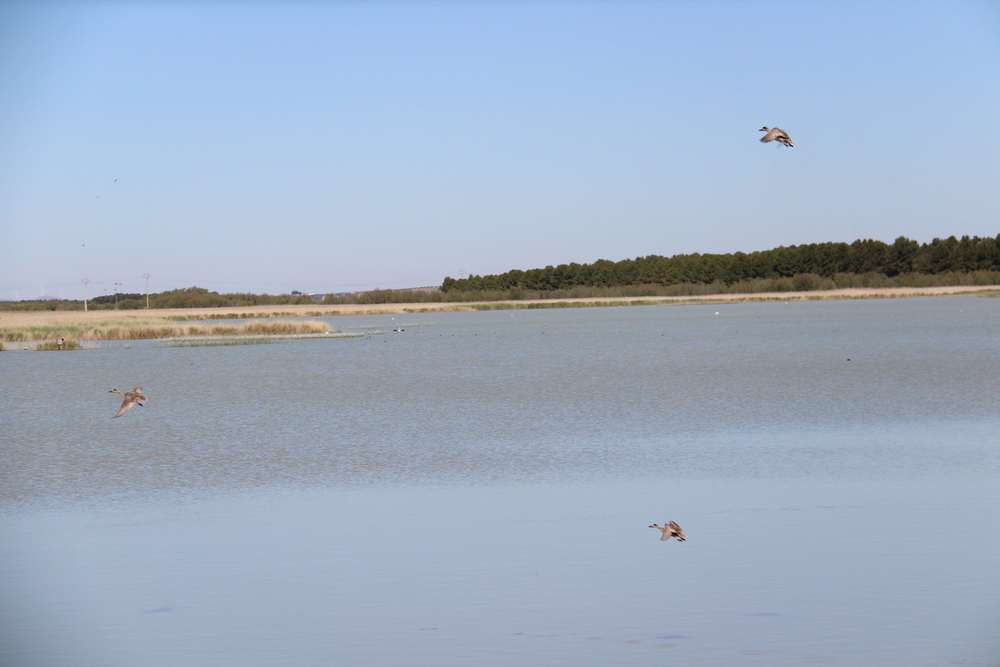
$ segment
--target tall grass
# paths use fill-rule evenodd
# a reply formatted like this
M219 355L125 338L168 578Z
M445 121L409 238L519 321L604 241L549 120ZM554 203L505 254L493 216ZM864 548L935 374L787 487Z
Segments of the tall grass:
M316 333L324 333L332 331L326 323L317 321L300 321L280 320L278 321L252 321L235 328L239 335L257 334L270 335ZM220 327L212 327L216 329Z
M52 340L41 343L35 346L35 350L42 351L69 350L76 350L83 349L81 344L75 340L64 340L61 342L57 340Z
M165 320L135 323L103 322L91 324L75 324L36 326L9 326L0 328L0 341L17 342L39 340L55 340L59 338L118 340L155 339L185 336L250 336L330 333L332 329L324 322L311 320L301 321L250 321L238 326L230 325L193 325L177 324Z
M299 316L299 314L288 312L252 313L241 313L230 312L226 313L204 313L184 315L169 315L164 318L173 321L191 321L225 319L256 319ZM324 314L317 312L312 312L307 315L321 316Z

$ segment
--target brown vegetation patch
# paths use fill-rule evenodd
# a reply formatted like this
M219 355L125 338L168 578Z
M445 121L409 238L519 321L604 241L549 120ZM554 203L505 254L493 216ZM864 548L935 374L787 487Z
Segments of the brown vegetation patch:
M252 321L236 326L223 324L209 325L176 323L163 317L156 318L148 317L141 319L125 317L110 320L106 313L102 313L99 320L87 317L88 313L74 312L32 312L28 313L6 313L0 321L0 341L16 342L31 341L55 341L61 338L108 340L128 340L169 338L183 336L199 336L220 335L231 336L312 334L329 332L330 328L326 323L313 320L302 321L298 320Z

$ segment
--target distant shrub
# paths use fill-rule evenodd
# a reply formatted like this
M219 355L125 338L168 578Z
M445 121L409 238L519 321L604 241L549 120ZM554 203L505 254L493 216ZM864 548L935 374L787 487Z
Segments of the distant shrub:
M809 273L805 274L798 274L792 278L792 286L794 291L813 291L819 289L823 281L822 277L816 274Z

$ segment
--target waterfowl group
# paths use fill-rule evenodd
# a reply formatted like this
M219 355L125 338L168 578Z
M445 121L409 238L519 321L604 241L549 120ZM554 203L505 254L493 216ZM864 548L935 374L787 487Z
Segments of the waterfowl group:
M767 133L759 140L763 143L767 143L772 141L776 141L788 147L794 147L794 144L789 135L783 130L777 127L771 128L765 126L758 130Z
M686 536L682 531L681 527L675 521L671 521L663 526L656 524L649 526L651 528L656 528L662 532L661 541L668 540L673 537L682 542L686 540Z
M109 393L117 393L123 396L123 401L117 413L112 418L120 417L137 404L143 407L143 402L149 399L144 395L142 387L137 387L129 392L123 392L117 389L110 390Z

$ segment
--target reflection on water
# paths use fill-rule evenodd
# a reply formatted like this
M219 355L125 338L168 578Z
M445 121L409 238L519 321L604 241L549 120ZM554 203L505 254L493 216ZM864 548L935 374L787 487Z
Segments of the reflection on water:
M581 664L946 664L958 660L999 661L1000 557L1000 453L996 445L999 299L951 298L867 301L485 312L330 318L334 328L388 332L355 339L285 341L274 345L165 349L148 342L63 354L0 354L4 552L0 553L0 664L435 665ZM144 387L150 402L113 421L121 385ZM662 543L648 525L674 518L690 540Z

